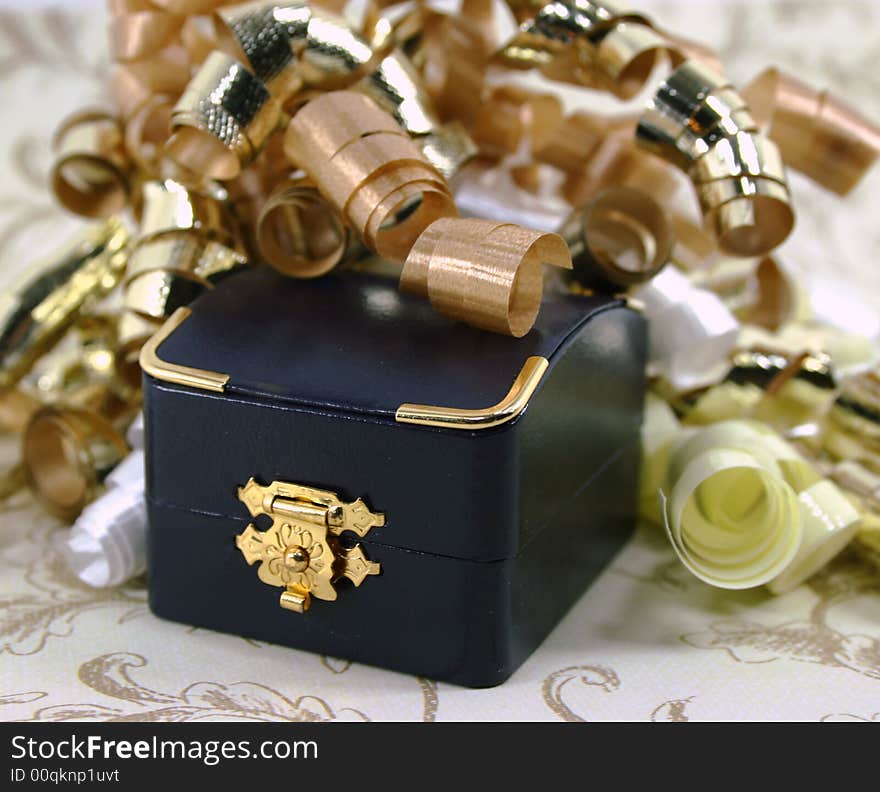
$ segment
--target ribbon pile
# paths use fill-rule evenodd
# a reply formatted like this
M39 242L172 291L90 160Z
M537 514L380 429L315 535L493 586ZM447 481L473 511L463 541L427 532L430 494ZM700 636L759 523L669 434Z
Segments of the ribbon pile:
M838 100L772 68L739 91L726 77L715 53L610 0L359 0L108 0L112 66L107 107L88 109L60 124L51 184L60 203L76 214L101 220L56 255L26 271L0 304L0 422L23 437L22 462L6 483L24 480L53 512L70 521L83 512L70 544L85 579L111 584L139 571L140 487L117 481L97 503L106 476L131 450L124 433L140 409L138 351L167 315L245 267L267 265L292 278L313 278L342 267L380 268L449 319L518 338L532 330L545 288L623 292L649 317L652 388L667 410L658 430L647 410L645 482L668 495L665 513L670 538L683 561L704 580L733 587L766 583L785 589L850 536L856 522L828 478L845 488L863 513L880 503L880 408L866 395L876 340L814 322L823 312L770 253L788 237L795 223L785 166L797 169L841 195L852 189L880 153L880 129ZM648 94L640 114L607 115L589 109L597 91L622 100ZM833 544L814 549L817 524L835 525ZM581 89L576 109L565 105L559 85ZM83 550L115 559L111 565L81 563ZM646 514L663 517L646 497ZM743 449L741 436L761 440Z

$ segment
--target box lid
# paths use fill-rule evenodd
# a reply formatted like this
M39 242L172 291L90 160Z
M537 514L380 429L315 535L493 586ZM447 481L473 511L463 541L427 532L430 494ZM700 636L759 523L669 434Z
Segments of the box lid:
M180 309L144 350L142 365L150 376L194 387L374 417L470 430L488 427L516 417L570 336L597 313L622 304L620 300L603 294L585 297L547 291L535 328L520 340L469 327L438 315L426 301L398 292L394 280L362 273L346 273L307 281L285 278L268 269L257 269L238 276L196 300L190 309ZM434 419L418 420L424 406L450 407L453 420L442 409ZM518 403L498 412L491 410L515 395L511 384L519 382Z
M248 518L238 490L252 478L265 485L278 481L333 491L350 500L363 497L370 507L388 514L387 524L363 541L423 553L482 562L512 558L559 518L574 499L588 496L594 510L603 496L591 492L590 482L636 441L643 382L643 322L633 311L621 310L622 301L606 296L581 297L548 291L535 328L520 340L480 331L437 315L426 302L397 292L396 280L352 272L313 281L293 281L264 268L234 276L170 319L144 348L141 361L148 378L145 389L148 497L153 505L220 518L219 525L244 527ZM628 509L630 497L624 496L619 508Z

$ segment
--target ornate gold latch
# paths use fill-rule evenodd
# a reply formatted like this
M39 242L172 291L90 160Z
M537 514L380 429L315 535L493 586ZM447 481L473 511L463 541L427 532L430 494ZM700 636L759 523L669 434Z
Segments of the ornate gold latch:
M345 503L333 492L277 481L265 487L251 478L244 487L238 488L238 495L253 517L267 515L272 518L272 526L264 532L258 531L252 522L236 539L236 544L249 565L259 561L258 578L268 585L286 587L280 596L280 607L302 613L309 609L311 597L331 601L337 598L334 583L342 577L348 578L358 587L368 575L380 574L380 565L367 559L359 545L347 549L342 546L338 537L345 531L351 531L363 538L372 528L385 525L385 514L372 512L360 498L351 503Z

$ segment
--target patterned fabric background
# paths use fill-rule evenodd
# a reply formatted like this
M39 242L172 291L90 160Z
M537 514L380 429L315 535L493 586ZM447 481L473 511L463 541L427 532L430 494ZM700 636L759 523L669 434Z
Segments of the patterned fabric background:
M800 589L777 599L762 592L720 592L703 585L680 567L660 533L645 527L521 670L499 689L472 691L157 620L147 611L144 580L113 591L93 591L72 580L54 554L60 526L40 514L25 496L16 496L0 514L0 720L727 720L731 719L880 720L880 577L874 564L850 551ZM51 134L58 120L74 109L101 101L106 67L103 15L97 2L57 10L26 4L28 10L0 10L0 284L81 224L56 208L46 186ZM868 0L748 2L644 1L638 4L664 26L717 46L735 83L742 84L767 63L777 63L812 81L829 86L876 118L880 116L880 4ZM876 170L844 202L793 176L799 227L780 255L791 266L830 275L880 308L880 228L876 223L880 173ZM0 451L6 460L15 456L14 441L7 440Z

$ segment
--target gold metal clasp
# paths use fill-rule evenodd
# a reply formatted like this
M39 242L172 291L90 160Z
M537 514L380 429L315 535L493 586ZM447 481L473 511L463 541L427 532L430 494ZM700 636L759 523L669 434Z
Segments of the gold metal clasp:
M368 560L359 545L349 548L344 548L338 539L344 531L352 531L362 538L373 528L385 526L385 514L372 512L360 498L350 504L340 500L336 493L279 481L263 487L252 478L238 490L238 497L247 507L252 517L266 515L273 519L272 526L264 532L258 531L252 522L236 539L236 545L250 566L259 560L258 578L266 584L285 588L280 597L280 607L303 614L310 607L311 597L331 601L337 598L334 583L344 576L359 586L367 576L380 574L380 564Z

